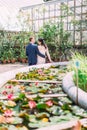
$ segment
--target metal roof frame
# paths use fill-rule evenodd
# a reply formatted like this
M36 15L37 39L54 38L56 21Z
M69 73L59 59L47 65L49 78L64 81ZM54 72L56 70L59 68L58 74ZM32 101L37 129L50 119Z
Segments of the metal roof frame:
M19 9L22 10L27 10L28 8L32 8L37 7L43 5L49 5L55 3L53 4L57 3L61 3L69 1L67 2L72 1L74 0L54 0L56 1L51 1L40 4L29 6L23 7Z

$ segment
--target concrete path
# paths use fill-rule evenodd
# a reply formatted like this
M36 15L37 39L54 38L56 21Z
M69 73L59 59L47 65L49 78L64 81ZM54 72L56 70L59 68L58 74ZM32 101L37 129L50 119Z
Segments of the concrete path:
M14 63L16 64L0 64L0 73L1 73L9 71L16 69L17 69L28 66L28 64Z
M24 64L19 63L15 63L13 64L0 64L0 74L5 72L13 70L22 68L23 67L28 67L28 63ZM62 65L66 65L70 63L68 62L55 62L50 64L52 64L52 65L60 63L58 64ZM48 64L49 64L49 63L48 62Z

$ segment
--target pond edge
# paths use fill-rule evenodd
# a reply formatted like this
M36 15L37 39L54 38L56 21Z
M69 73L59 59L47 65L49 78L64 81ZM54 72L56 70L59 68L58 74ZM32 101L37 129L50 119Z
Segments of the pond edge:
M73 78L73 72L68 72L70 73L67 73L63 79L62 84L63 91L69 96L72 101L81 107L85 109L87 109L87 93L81 89L79 87L78 90L78 97L77 94L77 87L74 83Z

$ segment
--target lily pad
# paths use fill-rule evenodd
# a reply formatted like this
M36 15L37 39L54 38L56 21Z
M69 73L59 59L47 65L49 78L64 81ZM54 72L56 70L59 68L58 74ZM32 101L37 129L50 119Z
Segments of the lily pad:
M44 123L41 121L37 123L30 123L28 124L30 128L35 128L33 129L44 127L49 126L50 123L48 122L44 122Z
M48 113L44 112L36 114L36 118L39 119L45 118L50 116Z
M10 125L8 129L9 130L30 130L28 128L24 126L20 126L16 127L17 126Z
M46 109L47 105L44 103L38 103L37 106L38 109Z
M19 117L14 117L14 121L13 124L21 124L23 121L23 119Z

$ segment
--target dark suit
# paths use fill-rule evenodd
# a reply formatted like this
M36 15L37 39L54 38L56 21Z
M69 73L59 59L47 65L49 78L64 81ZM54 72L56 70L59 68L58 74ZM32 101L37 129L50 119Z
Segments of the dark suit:
M37 45L30 43L29 43L26 48L26 54L28 57L28 63L29 65L33 65L37 64L37 55L41 56L41 57L45 58L45 55L41 54L38 49Z

